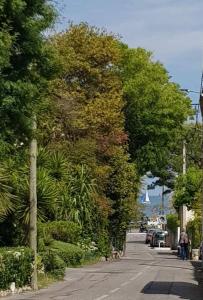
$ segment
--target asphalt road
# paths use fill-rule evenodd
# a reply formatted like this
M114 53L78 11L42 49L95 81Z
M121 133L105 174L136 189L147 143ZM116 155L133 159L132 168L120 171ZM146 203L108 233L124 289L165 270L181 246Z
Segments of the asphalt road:
M195 274L192 264L188 261L182 261L170 252L153 250L149 246L144 244L145 235L137 233L128 233L126 257L116 261L110 262L102 262L92 266L67 270L66 276L64 281L53 285L49 288L38 291L34 293L29 293L5 297L6 300L30 300L28 299L39 300L103 300L171 300L182 299L199 300L203 300L203 285L198 282L198 278Z

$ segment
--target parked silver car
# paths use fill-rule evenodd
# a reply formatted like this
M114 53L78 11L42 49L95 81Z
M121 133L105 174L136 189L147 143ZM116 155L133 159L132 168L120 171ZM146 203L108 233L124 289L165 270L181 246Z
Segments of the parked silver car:
M147 244L151 243L152 236L153 234L156 230L155 228L151 228L147 230L145 242Z

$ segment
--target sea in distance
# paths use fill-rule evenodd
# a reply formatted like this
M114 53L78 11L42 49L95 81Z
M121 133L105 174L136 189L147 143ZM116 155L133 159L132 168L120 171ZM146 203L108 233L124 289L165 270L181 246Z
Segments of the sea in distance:
M148 217L153 217L155 218L161 215L166 215L172 213L174 213L174 209L172 208L171 201L171 195L169 194L164 195L164 210L162 210L162 199L161 195L149 195L149 198L150 202L148 203L143 203L145 198L145 196L143 193L139 198L140 203L142 203L144 208L144 214Z

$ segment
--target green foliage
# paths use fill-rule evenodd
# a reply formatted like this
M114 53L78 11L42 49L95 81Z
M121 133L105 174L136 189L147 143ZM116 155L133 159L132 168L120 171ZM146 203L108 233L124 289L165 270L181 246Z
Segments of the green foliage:
M188 231L189 238L191 241L191 245L192 249L199 249L202 239L202 221L201 217L197 217L193 220L188 222L187 227L187 233Z
M81 234L81 228L78 224L68 221L52 221L54 222L42 223L38 224L39 238L47 239L47 238L61 241L73 244L77 244L79 242Z
M62 258L54 251L53 251L49 249L47 251L40 253L41 259L42 257L42 262L44 265L44 269L46 273L50 273L53 275L54 275L59 278L63 278L63 277L65 273L65 269L66 265Z
M110 244L109 237L106 231L102 231L100 234L97 244L99 253L103 256L105 257L109 257L111 253L111 249Z
M38 172L37 176L38 184L37 194L38 204L38 219L42 221L49 219L53 219L56 205L58 198L58 196L55 182L52 178L47 170L43 168L38 168ZM16 206L16 214L23 224L28 225L29 223L29 196L28 167L26 166L14 171L11 177L15 193L18 197L19 200Z
M72 265L81 263L82 253L59 241L77 243L80 235L96 242L101 253L108 256L110 252L110 241L117 249L122 249L126 230L131 219L135 219L138 210L137 199L140 175L149 170L160 175L162 180L168 180L168 171L171 167L171 158L174 146L182 135L182 125L190 111L190 101L169 78L168 73L160 63L153 61L150 53L142 49L130 49L121 44L117 37L87 24L71 25L66 32L60 33L47 40L42 33L54 20L55 13L49 1L41 0L29 1L3 1L0 7L0 14L3 18L0 34L0 100L0 115L3 125L0 138L0 160L8 174L9 179L4 186L10 192L5 213L10 214L3 224L10 228L19 227L18 240L27 235L29 220L28 150L30 120L34 111L38 114L38 129L36 135L40 145L38 159L38 220L45 224L40 225L38 243L40 251L46 250L59 275L65 271L62 260ZM14 210L10 194L18 196ZM47 270L52 270L50 262L43 257ZM57 70L58 76L48 83ZM12 235L11 242L15 240ZM21 240L26 243L26 238Z
M1 70L0 77L0 105L1 131L1 137L14 143L16 134L20 140L25 140L30 130L30 119L45 90L46 82L55 72L55 67L53 49L46 42L45 36L42 33L52 24L55 19L56 14L54 9L47 0L26 1L24 0L6 1L2 0L0 10L0 66Z
M202 170L199 169L195 167L190 167L187 171L186 175L179 175L179 176L176 181L174 197L173 198L174 203L174 207L178 209L182 204L187 205L188 209L195 208L196 204L200 198L200 194L202 181Z
M84 251L78 246L71 244L66 243L59 241L52 241L49 246L50 247L46 247L45 251L41 252L40 255L42 259L42 263L44 264L45 272L49 272L57 276L61 277L64 275L65 271L65 267L72 266L76 266L81 265L84 255Z
M97 248L93 246L84 246L84 244L78 246L72 244L59 241L52 241L48 247L46 247L46 250L40 253L40 257L42 258L42 262L44 265L45 272L47 272L59 277L63 277L65 272L65 267L74 267L79 266L84 263L96 261L100 255Z
M83 259L84 253L84 251L78 246L71 244L65 243L61 241L53 241L53 242L50 246L50 248L58 254L63 260L66 264L66 266L74 266L81 265Z
M130 49L122 44L121 48L123 52L122 73L124 84L124 96L126 100L125 114L126 124L126 129L129 134L129 147L132 156L136 161L141 175L148 171L152 171L155 175L167 167L169 162L171 143L173 143L177 134L182 128L183 123L191 111L190 104L190 100L182 93L177 85L171 82L168 74L164 67L158 62L153 61L151 53L141 48L135 49Z
M11 283L11 282L15 282L16 286L17 287L21 287L30 284L32 269L33 255L31 250L27 248L0 248L0 289L8 289Z
M9 178L4 169L1 168L0 171L0 221L1 221L15 209L15 206L17 198L13 193L13 188L8 185L9 183Z
M179 225L178 215L176 214L170 214L168 215L167 216L167 227L171 232L176 233L177 228Z

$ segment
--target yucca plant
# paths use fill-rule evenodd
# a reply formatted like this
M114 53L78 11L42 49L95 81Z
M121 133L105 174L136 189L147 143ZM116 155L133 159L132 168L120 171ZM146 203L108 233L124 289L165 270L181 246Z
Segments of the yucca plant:
M13 194L13 190L12 187L8 185L9 181L9 177L5 174L5 170L1 168L0 171L0 221L3 221L6 217L10 213L15 209L16 201L17 203L17 197Z
M91 219L92 215L94 212L94 197L96 186L96 185L93 179L90 179L88 172L85 166L83 165L79 166L75 173L73 178L72 179L72 189L71 194L72 204L75 210L78 214L78 220L81 225L86 224L91 224Z
M39 221L45 221L48 219L55 219L55 214L58 198L58 193L55 184L48 171L42 168L38 168L37 181L37 188L38 210L37 212ZM22 175L23 179L19 180L18 185L19 201L16 210L17 216L25 225L29 225L29 183L27 174ZM20 174L17 175L20 176Z
M43 165L43 167L44 167L49 170L49 173L51 177L57 181L61 181L65 179L67 179L69 172L70 166L68 161L64 152L54 151L50 151L52 150L45 152L43 155L45 161ZM46 159L45 157L46 155Z
M91 226L92 215L94 214L95 203L94 202L94 197L96 186L94 180L90 179L87 168L83 166L77 166L76 169L72 169L72 174L67 177L67 181L62 182L58 183L60 189L59 196L59 204L57 212L57 219L69 220L79 224L82 226L85 224L88 226Z

